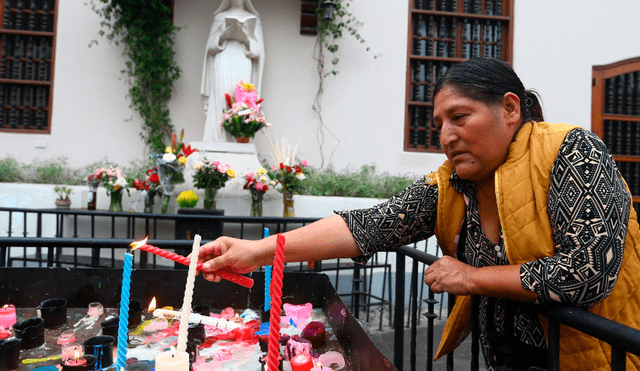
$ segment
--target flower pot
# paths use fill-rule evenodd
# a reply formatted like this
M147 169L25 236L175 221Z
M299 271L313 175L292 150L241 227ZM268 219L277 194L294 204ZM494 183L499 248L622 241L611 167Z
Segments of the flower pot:
M70 209L71 201L70 199L56 199L55 202L56 208L59 209Z
M263 203L264 193L257 191L252 190L251 193L252 197L250 213L250 216L257 217L262 217L263 215Z
M108 210L114 212L121 212L123 211L122 200L123 195L122 194L122 189L115 191L110 192L110 205Z
M239 136L236 138L237 143L249 143L250 139L249 137Z
M216 209L216 204L215 197L218 189L216 188L208 187L210 188L205 188L204 199L203 204L204 202L204 209L211 210Z
M294 193L286 190L283 190L283 217L295 217L294 208L294 202L293 197Z

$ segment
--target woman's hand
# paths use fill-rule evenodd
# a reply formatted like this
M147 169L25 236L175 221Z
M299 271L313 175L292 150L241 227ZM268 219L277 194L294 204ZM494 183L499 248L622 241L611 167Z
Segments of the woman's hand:
M203 277L209 281L218 282L222 279L215 271L225 267L233 272L242 274L252 272L261 266L261 251L258 245L260 241L255 241L245 240L227 237L220 237L214 241L207 243L200 248L199 255L199 261L203 262Z
M465 295L474 294L474 286L472 276L478 269L449 256L444 256L428 267L426 271L424 281L435 293L439 293L446 292L457 295Z

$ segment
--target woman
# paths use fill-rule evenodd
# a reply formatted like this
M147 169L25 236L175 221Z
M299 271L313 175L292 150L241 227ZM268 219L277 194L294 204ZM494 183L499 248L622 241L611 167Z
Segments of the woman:
M437 171L426 176L386 202L366 210L344 211L313 224L287 233L286 261L295 261L347 257L363 263L376 252L436 236L445 256L426 270L424 281L436 292L448 292L458 295L455 306L448 319L436 358L451 351L464 339L470 328L471 294L478 297L480 340L487 367L491 370L546 369L545 325L536 313L535 305L562 303L585 307L591 312L640 329L638 316L640 277L635 273L640 267L637 247L640 235L629 192L604 144L591 132L567 125L544 123L537 96L524 88L519 78L507 64L493 59L474 59L454 66L437 81L433 96L433 122L440 130L440 142L448 159ZM199 258L205 262L205 279L219 280L214 270L228 265L242 273L272 263L275 246L274 237L258 241L245 241L223 237L205 246ZM610 346L564 326L561 331L561 369L595 370L607 367L610 361ZM629 355L627 364L630 369L640 369L640 363L635 355Z
M220 124L220 118L226 106L225 93L233 95L234 89L240 80L253 84L260 94L261 83L264 61L264 46L262 28L258 13L249 0L224 0L215 12L205 52L201 91L206 117L203 141L208 142L226 142L226 135Z

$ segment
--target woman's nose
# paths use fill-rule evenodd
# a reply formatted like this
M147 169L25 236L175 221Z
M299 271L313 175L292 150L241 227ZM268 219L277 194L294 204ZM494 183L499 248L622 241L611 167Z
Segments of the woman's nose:
M455 128L454 128L450 125L443 124L440 129L439 139L442 147L446 147L451 143L455 141L458 137L456 133L455 132Z

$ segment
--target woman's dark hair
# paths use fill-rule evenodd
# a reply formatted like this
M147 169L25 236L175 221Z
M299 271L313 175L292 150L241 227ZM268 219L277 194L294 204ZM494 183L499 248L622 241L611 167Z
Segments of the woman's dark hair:
M501 101L505 93L511 92L517 95L520 100L521 115L523 122L532 121L544 121L542 110L538 94L533 90L525 89L520 79L511 67L506 63L498 59L480 58L475 58L455 65L444 73L436 82L432 97L432 103L439 91L446 86L452 86L470 98L488 103Z

